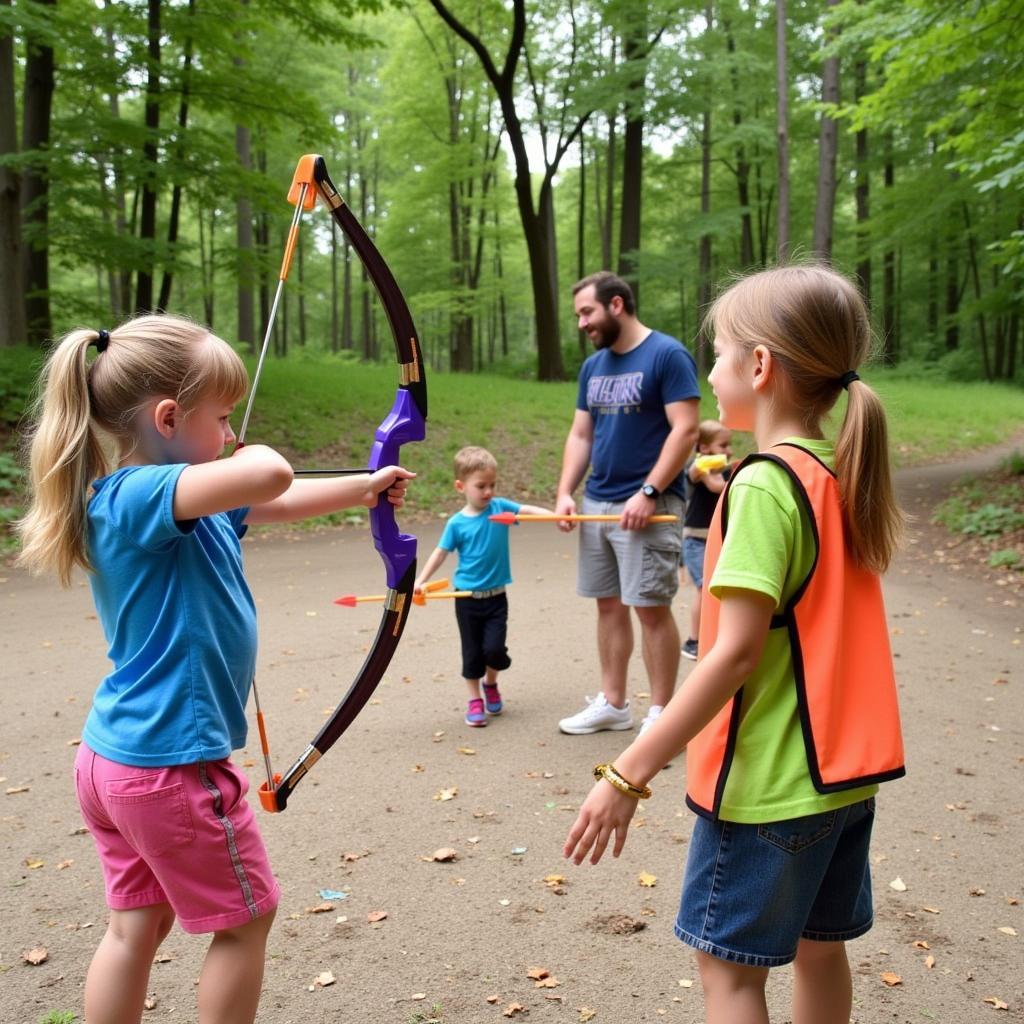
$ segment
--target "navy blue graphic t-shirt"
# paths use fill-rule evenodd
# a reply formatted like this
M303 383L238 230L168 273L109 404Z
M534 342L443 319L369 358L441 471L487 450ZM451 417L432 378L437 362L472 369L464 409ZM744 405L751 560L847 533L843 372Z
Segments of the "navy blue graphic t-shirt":
M641 343L623 356L604 348L585 360L580 372L577 409L589 411L594 420L594 439L591 454L591 471L584 493L595 501L624 502L638 491L657 459L671 428L664 411L665 404L700 398L694 359L679 340L653 330ZM665 490L682 497L685 492L681 473Z

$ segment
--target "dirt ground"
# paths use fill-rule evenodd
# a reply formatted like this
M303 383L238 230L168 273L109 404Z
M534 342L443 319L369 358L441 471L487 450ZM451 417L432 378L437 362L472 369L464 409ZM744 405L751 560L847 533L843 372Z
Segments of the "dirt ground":
M598 760L613 758L629 737L612 733L568 738L555 725L596 688L593 605L574 596L575 540L547 527L520 527L513 537L510 644L514 664L502 683L508 711L483 730L464 726L456 624L447 601L415 609L387 678L355 724L296 790L285 814L260 818L284 895L270 942L260 1020L273 1024L546 1021L702 1021L703 1008L694 955L671 935L692 819L685 807L682 759L656 779L620 860L575 869L560 858L561 845ZM1024 1019L1024 676L1022 599L990 576L938 560L943 537L926 523L926 511L961 473L993 459L991 452L968 463L902 473L901 492L919 519L886 584L908 751L908 777L882 787L873 848L876 926L851 946L857 1024L935 1021L951 1024ZM67 592L9 569L0 573L3 678L7 709L0 726L0 915L0 1022L34 1024L54 1010L80 1012L83 978L105 920L101 877L91 841L81 827L70 781L74 748L96 681L106 669L104 648L84 580ZM316 535L258 537L244 543L261 619L260 684L277 768L292 762L346 688L377 628L377 608L341 609L330 601L343 592L380 592L383 572L365 529L343 528ZM195 1020L195 982L206 943L175 929L152 970L150 1022ZM768 983L772 1021L788 1021L790 971L780 968ZM648 703L639 653L631 666L630 689L638 716ZM257 786L262 771L254 727L250 747L238 756ZM437 541L439 522L418 529L424 553ZM42 946L47 959L32 967L22 955ZM457 853L453 862L428 859L446 846ZM347 898L325 901L321 889Z

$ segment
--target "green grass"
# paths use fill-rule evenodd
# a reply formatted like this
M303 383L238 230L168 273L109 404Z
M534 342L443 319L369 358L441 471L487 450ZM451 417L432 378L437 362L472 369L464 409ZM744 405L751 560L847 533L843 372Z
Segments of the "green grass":
M458 504L452 488L452 455L464 444L478 444L491 449L499 460L499 486L504 494L543 505L552 503L566 434L574 412L576 382L540 383L494 375L431 374L428 379L430 408L427 441L402 450L404 464L419 473L406 514L435 517L449 514ZM297 468L365 465L375 428L391 405L397 375L394 365L363 365L348 358L295 352L285 360L270 359L264 371L247 439L280 447ZM877 370L863 374L885 399L896 466L943 460L962 452L995 444L1024 429L1024 392L1012 386L946 382L932 374L917 379L906 372ZM12 520L21 501L22 482L18 459L18 431L39 365L39 352L19 347L0 351L0 511L0 519ZM717 407L705 383L701 417L715 417ZM738 456L751 449L752 438L737 436L734 443Z

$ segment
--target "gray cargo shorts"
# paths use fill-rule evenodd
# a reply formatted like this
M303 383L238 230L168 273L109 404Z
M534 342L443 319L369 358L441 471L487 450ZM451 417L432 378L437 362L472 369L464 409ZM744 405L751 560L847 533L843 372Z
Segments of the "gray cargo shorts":
M682 544L684 501L676 495L664 494L657 499L655 514L675 514L677 522L650 525L643 530L622 530L616 522L580 524L577 590L580 596L590 598L618 597L627 606L649 607L670 605L678 589L678 569ZM581 513L620 515L625 503L599 502L584 496Z

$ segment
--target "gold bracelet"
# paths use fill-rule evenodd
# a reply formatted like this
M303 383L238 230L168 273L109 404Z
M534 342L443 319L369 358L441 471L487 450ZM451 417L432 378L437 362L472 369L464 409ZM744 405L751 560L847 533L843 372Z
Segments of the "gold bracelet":
M612 763L603 763L595 766L592 773L596 779L604 779L619 791L636 799L649 799L652 795L651 789L647 786L637 787L624 778Z

